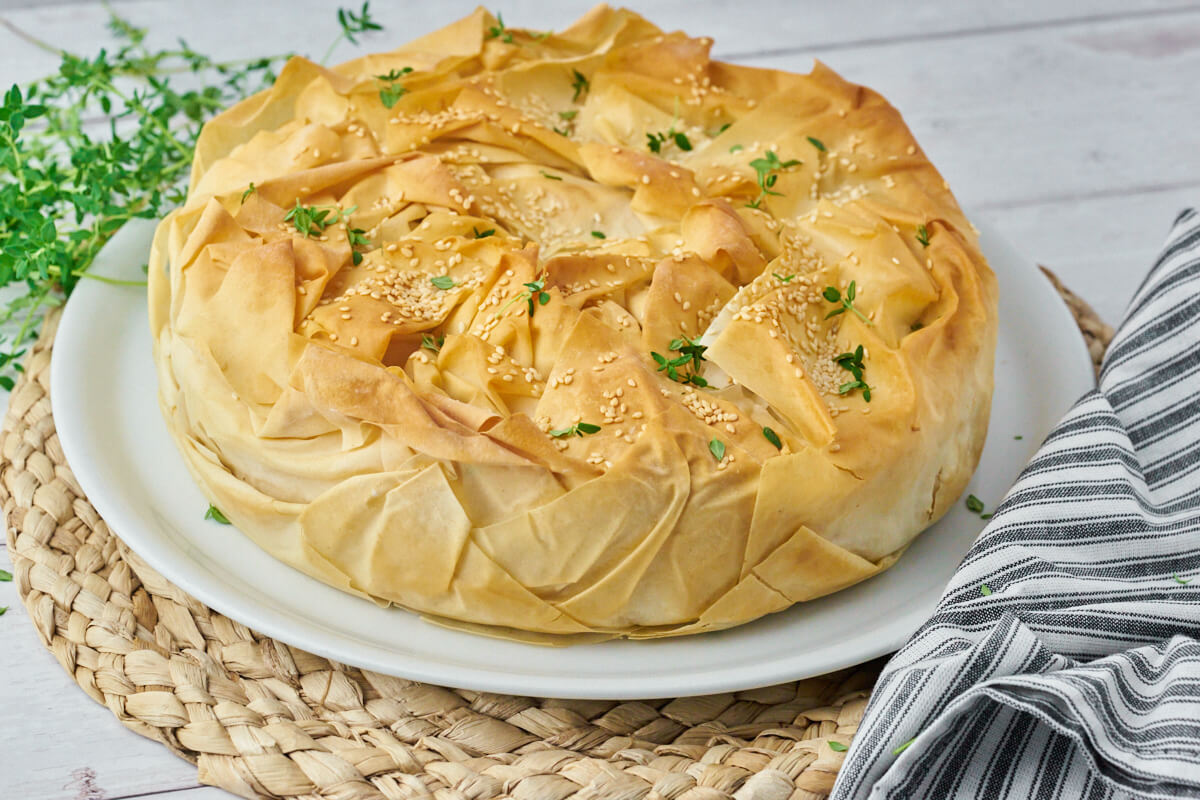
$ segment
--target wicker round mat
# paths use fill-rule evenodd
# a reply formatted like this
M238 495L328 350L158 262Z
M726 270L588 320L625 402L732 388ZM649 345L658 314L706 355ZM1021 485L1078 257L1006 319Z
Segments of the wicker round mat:
M42 641L84 691L134 731L157 741L197 766L199 780L249 798L302 798L306 800L391 800L398 798L555 800L597 798L620 800L815 800L828 796L844 755L828 744L851 742L882 661L817 678L729 694L633 702L539 699L437 687L344 666L262 636L198 603L152 570L111 533L73 478L57 439L49 401L49 368L57 321L55 314L48 321L14 390L0 436L0 490L17 587ZM1075 315L1097 363L1112 330L1051 275Z

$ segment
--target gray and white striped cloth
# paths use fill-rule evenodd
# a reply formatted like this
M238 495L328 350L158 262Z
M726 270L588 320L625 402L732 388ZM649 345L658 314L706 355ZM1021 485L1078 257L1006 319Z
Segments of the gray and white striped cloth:
M1134 298L1104 360L1098 389L1084 396L1045 440L961 565L933 615L891 660L879 681L833 792L835 800L986 798L1119 800L1200 797L1200 214L1191 209L1178 217L1164 249Z

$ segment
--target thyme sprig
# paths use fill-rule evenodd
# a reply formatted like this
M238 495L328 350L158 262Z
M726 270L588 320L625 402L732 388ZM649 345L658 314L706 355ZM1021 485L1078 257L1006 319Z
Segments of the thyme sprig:
M371 31L380 31L384 28L370 16L369 2L363 2L360 11L356 13L350 9L339 8L337 12L337 20L341 30L337 38L332 42L321 61L322 64L326 63L340 42L344 40L356 45L358 44L357 35Z
M759 209L768 195L782 196L781 192L773 190L779 175L782 171L801 164L800 160L792 159L783 162L774 151L768 149L763 157L754 159L750 162L750 166L755 169L759 195L751 202L745 205L750 208Z
M658 366L657 371L664 372L671 380L682 383L689 383L703 388L708 386L707 380L698 374L702 362L706 360L703 355L708 346L699 345L700 337L698 336L693 339L679 338L672 340L669 344L669 350L680 353L678 357L670 358L657 352L651 352L651 356ZM691 371L680 371L690 363Z
M840 385L838 391L839 395L846 395L853 391L861 389L864 400L869 403L871 399L871 388L865 381L864 348L860 343L853 352L845 352L834 357L833 361L844 369L850 372L854 380Z
M374 76L376 79L386 84L379 91L379 96L382 103L386 108L391 109L408 90L397 82L413 71L413 67L406 67L399 69L392 69L388 73Z
M513 39L512 32L507 29L503 20L501 12L496 14L498 24L488 27L486 39L493 39L497 38L506 43L513 43Z
M582 422L577 422L566 428L551 430L550 435L555 438L564 438L570 436L581 436L598 433L602 428L598 425Z
M572 102L578 102L581 95L587 93L590 89L590 83L587 77L582 74L578 69L572 69L572 87L574 91Z
M857 294L856 282L852 280L849 284L844 295L835 286L829 286L824 289L822 295L828 302L839 304L840 307L826 314L825 319L829 319L849 311L853 312L866 325L874 327L872 321L853 305Z
M50 76L4 91L0 108L0 285L16 289L0 308L0 384L9 389L26 344L49 307L59 305L83 278L118 284L144 284L94 275L88 271L100 250L131 219L157 219L186 198L185 181L201 124L219 110L272 83L287 54L219 62L191 48L184 40L171 49L151 50L145 44L147 31L110 12L109 28L118 42L89 57L61 49L20 30L17 34L59 58L58 70ZM379 30L365 3L360 12L339 12L340 33L330 49L366 30ZM178 75L186 75L187 87L181 86Z

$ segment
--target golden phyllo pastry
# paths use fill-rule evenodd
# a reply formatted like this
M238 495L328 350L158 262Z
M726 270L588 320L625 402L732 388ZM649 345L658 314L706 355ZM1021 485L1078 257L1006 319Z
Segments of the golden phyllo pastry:
M598 7L560 34L505 30L484 10L398 49L328 69L292 58L274 86L209 121L199 140L187 203L161 222L151 258L150 307L163 413L191 471L213 503L270 554L340 589L417 611L442 623L543 642L674 635L728 627L852 585L883 570L959 497L978 460L990 411L997 289L968 221L892 106L820 65L806 76L710 61L711 40L661 31L632 12Z

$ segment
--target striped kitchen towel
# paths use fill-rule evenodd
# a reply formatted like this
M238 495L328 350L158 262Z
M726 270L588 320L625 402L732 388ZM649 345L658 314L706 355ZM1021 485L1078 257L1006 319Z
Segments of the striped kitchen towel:
M1191 209L1178 216L1165 248L1134 297L1103 362L1098 389L1084 396L1045 440L961 565L935 612L885 667L836 784L834 799L1044 798L1048 800L1200 797L1200 215Z

